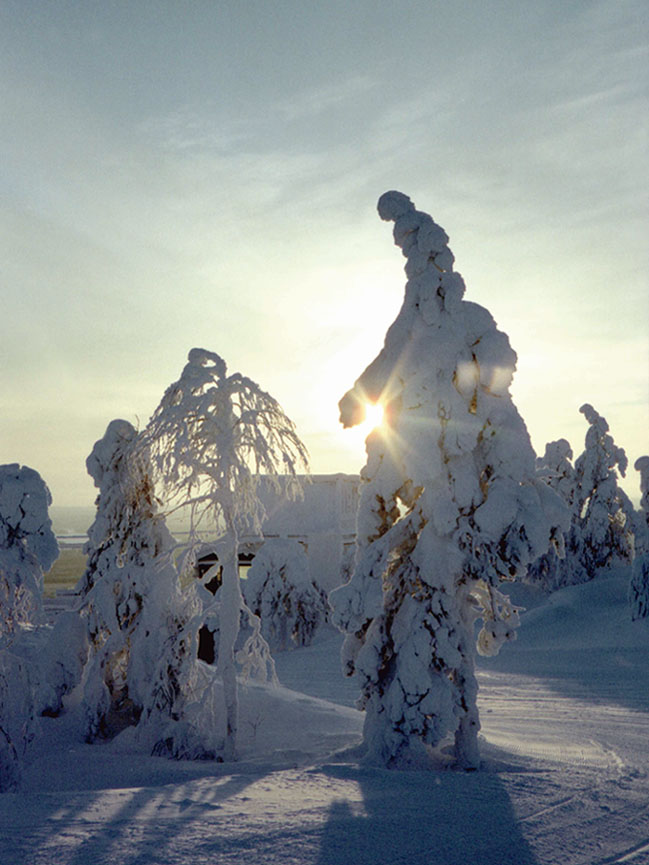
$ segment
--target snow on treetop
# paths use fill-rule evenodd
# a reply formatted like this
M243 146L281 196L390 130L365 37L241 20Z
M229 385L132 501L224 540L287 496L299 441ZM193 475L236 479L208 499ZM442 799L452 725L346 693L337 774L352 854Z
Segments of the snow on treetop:
M18 543L35 556L42 570L48 570L58 556L58 546L51 528L51 522L48 515L48 507L51 503L50 491L38 472L31 468L14 463L0 466L0 546Z
M192 348L188 354L188 363L183 373L184 377L190 370L195 371L197 367L206 367L219 378L225 377L227 369L226 363L217 353L201 348Z
M90 454L86 460L86 466L88 473L93 479L95 486L101 487L105 472L113 469L115 458L119 450L123 448L126 443L134 440L137 435L137 431L130 422L120 419L116 419L110 422L103 437L96 442Z
M635 470L641 473L641 475L644 479L645 476L649 477L649 456L641 456L635 461L634 466Z
M563 438L546 444L544 457L542 458L545 465L555 467L559 465L564 459L572 459L573 455L572 449L568 441Z
M641 507L649 513L649 456L641 456L635 461L634 466L635 470L639 472L641 477L640 481L641 495Z
M412 277L424 272L431 261L440 272L452 271L453 267L454 257L447 245L449 239L443 228L436 224L430 215L417 210L408 196L396 191L390 191L381 196L378 203L378 211L381 218L386 221L394 221L394 239L396 244L402 248L403 253L408 259L406 270L408 276Z
M598 424L603 432L607 432L609 428L608 424L604 418L595 410L591 404L586 403L581 406L579 410L585 417L590 425Z
M478 304L464 300L465 285L461 275L453 270L454 257L448 246L448 235L429 215L416 209L411 200L401 192L391 191L381 196L378 203L379 216L386 221L394 221L393 238L407 259L405 270L408 278L402 308L387 332L383 349L339 403L341 424L347 428L363 421L365 403L381 401L386 407L389 423L390 405L408 397L413 405L421 394L406 395L404 388L405 381L432 392L449 394L451 401L457 392L469 403L489 396L507 398L517 359L506 335L500 331L488 310ZM422 366L422 358L430 359Z
M629 463L624 449L615 445L613 439L609 434L609 425L605 418L598 413L590 404L586 403L580 407L580 412L584 415L590 426L586 436L586 450L581 459L585 458L591 448L594 453L598 453L597 445L599 441L601 451L606 454L609 463L608 468L617 467L624 478Z
M251 379L237 372L228 374L226 362L215 352L196 347L191 349L179 379L168 387L141 438L140 447L150 460L166 507L171 510L180 506L193 508L195 527L201 519L218 523L227 510L234 520L252 530L266 515L256 492L259 476L266 475L277 490L281 488L290 496L299 494L298 469L308 467L308 456L292 422L275 399Z

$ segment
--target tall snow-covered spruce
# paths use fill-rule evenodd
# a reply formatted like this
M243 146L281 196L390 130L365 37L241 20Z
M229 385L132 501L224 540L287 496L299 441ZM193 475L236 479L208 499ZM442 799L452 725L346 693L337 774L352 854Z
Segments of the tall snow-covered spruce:
M261 475L279 492L289 495L300 494L298 472L308 467L307 453L292 423L276 400L250 379L238 373L228 374L225 362L218 354L199 348L190 351L180 379L168 388L144 432L142 443L151 459L165 508L182 507L191 515L191 535L196 537L201 528L211 526L212 533L222 537L219 549L219 565L222 569L222 584L211 606L203 611L204 616L218 619L218 671L223 681L226 727L223 757L235 759L238 718L237 663L244 672L256 672L260 678L275 671L267 644L261 635L259 619L251 613L242 596L238 571L239 538L244 531L259 536L265 513L256 489ZM242 614L248 617L250 632L242 647L235 652Z
M150 467L144 455L137 449L138 433L128 421L116 419L110 423L103 438L96 442L86 462L88 472L99 489L96 518L89 530L86 548L88 563L78 587L82 595L81 610L90 650L84 677L84 700L88 739L113 736L123 727L137 723L143 710L150 712L153 704L165 704L164 716L174 716L173 695L179 690L173 663L160 672L159 667L168 646L176 643L188 614L183 616L179 584L171 556L175 543L158 508L154 493Z
M483 619L476 647L481 654L496 654L503 641L514 638L518 613L498 587L502 580L518 579L550 543L560 544L568 513L557 495L535 476L535 457L527 430L508 393L517 357L486 308L462 299L466 286L454 267L446 232L400 192L387 192L377 203L380 218L394 222L394 239L405 255L407 280L403 305L386 335L384 348L340 401L341 423L347 428L363 420L365 403L384 403L385 423L369 435L358 516L355 568L350 582L331 594L335 622L347 635L342 653L345 671L358 676L362 692L359 704L365 711L364 740L369 760L388 764L412 757L425 745L435 746L454 733L456 762L469 769L479 766L477 688L474 670L474 622Z
M587 579L592 579L599 571L612 565L630 565L633 558L634 507L626 494L619 485L618 471L624 478L628 462L625 451L616 445L609 431L609 423L589 404L583 404L580 409L589 424L585 439L585 449L575 463L577 485L575 501L574 528L577 534L578 552Z

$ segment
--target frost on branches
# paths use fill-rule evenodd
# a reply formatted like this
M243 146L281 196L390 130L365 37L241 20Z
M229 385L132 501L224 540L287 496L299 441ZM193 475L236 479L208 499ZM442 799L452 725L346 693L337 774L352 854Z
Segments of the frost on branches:
M139 434L126 420L114 420L108 426L104 437L97 441L86 462L88 471L99 490L96 519L90 529L85 551L88 556L87 568L78 585L83 595L81 610L86 626L90 650L84 677L84 698L88 740L113 736L126 726L137 723L144 707L160 697L160 690L174 692L173 669L165 671L162 684L158 682L159 667L166 644L182 624L178 621L179 587L170 555L174 542L158 509L146 460L134 449Z
M383 349L340 402L341 421L346 428L363 420L365 403L383 402L386 421L369 436L358 517L355 569L351 581L331 594L335 623L347 633L342 655L347 674L357 674L363 691L359 705L366 710L364 737L369 759L387 764L407 757L410 750L440 744L448 734L454 734L456 761L465 768L479 766L477 688L474 670L474 622L483 619L476 648L483 654L495 654L504 640L513 639L518 619L516 610L498 588L500 581L518 579L551 542L559 543L568 518L559 497L535 476L535 457L527 431L508 393L517 357L485 308L463 300L464 282L455 271L446 233L403 194L389 191L378 201L379 216L394 223L394 238L406 257L407 284L402 309L387 333Z
M19 779L19 761L32 736L38 676L33 664L28 661L18 647L24 630L38 623L42 609L43 573L51 568L59 552L48 514L51 497L48 488L35 470L16 464L0 465L0 792L14 787Z
M190 351L180 379L169 387L145 430L143 441L151 457L167 508L182 507L190 512L193 538L209 524L223 538L220 548L219 561L222 568L222 586L203 615L213 618L218 615L218 672L222 678L225 703L226 731L224 755L227 760L235 757L238 719L237 662L245 671L274 672L267 644L260 633L259 621L249 610L242 597L238 571L239 536L244 532L260 534L265 512L257 492L259 477L264 474L276 489L290 495L299 493L297 474L307 466L307 453L293 426L277 401L250 379L238 373L228 374L225 362L218 354L196 347ZM249 620L250 633L241 649L236 650L242 610Z
M640 474L640 486L641 490L640 513L636 526L635 541L635 555L629 592L632 620L647 618L649 614L649 456L642 456L635 462L634 467Z
M291 641L294 646L306 646L310 644L317 629L327 618L328 606L327 595L310 579L308 558L301 544L293 539L268 539L256 555L244 583L244 593L246 602L251 611L260 618L262 633L272 649L285 650Z

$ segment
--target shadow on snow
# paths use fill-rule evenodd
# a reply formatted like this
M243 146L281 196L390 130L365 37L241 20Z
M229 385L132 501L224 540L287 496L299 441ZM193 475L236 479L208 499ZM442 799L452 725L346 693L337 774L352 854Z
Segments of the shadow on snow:
M486 771L471 773L450 771L436 772L406 772L332 765L323 767L322 771L334 777L355 780L362 790L364 814L356 814L348 801L336 801L331 805L316 865L339 865L343 863L367 865L408 863L412 865L466 865L473 862L483 865L535 865L537 861L521 833L507 792L496 774Z

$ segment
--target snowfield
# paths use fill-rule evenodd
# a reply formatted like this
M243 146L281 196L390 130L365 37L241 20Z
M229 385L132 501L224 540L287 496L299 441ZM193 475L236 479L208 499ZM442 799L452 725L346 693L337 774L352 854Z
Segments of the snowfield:
M129 730L108 744L83 744L73 700L61 719L43 718L19 792L0 796L0 864L5 865L102 865L178 865L275 863L303 865L401 863L435 865L534 865L596 865L649 862L649 628L645 622L630 623L627 600L629 571L619 571L544 598L523 586L514 586L513 598L527 605L517 642L505 646L498 657L479 661L482 771L460 772L441 759L434 766L389 770L364 766L358 755L363 716L352 707L356 689L341 677L338 655L342 637L330 631L320 635L312 646L276 656L281 688L241 686L241 759L238 763L178 762L143 756L135 747Z

